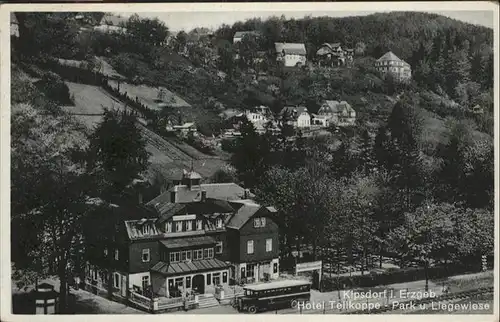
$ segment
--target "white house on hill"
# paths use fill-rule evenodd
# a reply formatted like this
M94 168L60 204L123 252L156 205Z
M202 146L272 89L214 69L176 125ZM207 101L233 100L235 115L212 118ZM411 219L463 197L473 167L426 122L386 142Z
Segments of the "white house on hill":
M277 58L276 58L278 62L283 62L284 67L290 67L301 66L305 65L307 59L306 58L307 53L304 43L275 43L275 47Z
M293 126L299 128L306 128L311 126L311 117L306 107L302 106L295 107L293 106L284 107L280 113L280 115L285 123Z

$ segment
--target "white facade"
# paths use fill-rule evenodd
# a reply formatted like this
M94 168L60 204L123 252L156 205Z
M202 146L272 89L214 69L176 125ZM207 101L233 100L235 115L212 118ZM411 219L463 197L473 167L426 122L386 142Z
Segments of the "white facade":
M288 67L292 67L297 66L298 62L299 63L303 65L306 63L306 59L305 55L290 54L286 54L283 58L284 66Z
M310 127L311 125L311 118L309 114L304 112L299 115L297 119L297 127L299 128L303 128Z
M311 119L312 126L313 125L324 127L328 127L329 125L329 121L328 117L320 115L313 115L313 117Z

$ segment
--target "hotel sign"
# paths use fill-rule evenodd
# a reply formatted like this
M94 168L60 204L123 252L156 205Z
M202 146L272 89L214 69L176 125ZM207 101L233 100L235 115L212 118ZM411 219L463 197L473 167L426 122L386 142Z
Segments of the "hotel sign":
M296 265L296 269L295 267L296 273L308 271L321 270L322 268L322 261L313 261L315 262L297 263Z
M173 216L172 220L175 221L193 220L197 219L196 218L196 215L176 215L178 216Z

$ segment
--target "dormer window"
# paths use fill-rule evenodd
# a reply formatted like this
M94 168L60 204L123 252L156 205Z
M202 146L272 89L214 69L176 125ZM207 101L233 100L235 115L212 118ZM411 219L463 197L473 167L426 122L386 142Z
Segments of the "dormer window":
M197 220L196 223L196 230L203 230L203 224L202 220Z
M184 229L182 229L183 224L182 226L182 221L178 221L180 222L176 222L176 232L180 232Z
M143 225L142 230L142 234L145 235L149 235L150 233L150 226L148 225Z
M172 222L167 222L166 224L165 231L168 233L172 232Z
M192 221L186 221L186 231L191 231L192 229Z
M222 228L223 226L223 222L222 218L217 218L216 223L216 227L218 228Z

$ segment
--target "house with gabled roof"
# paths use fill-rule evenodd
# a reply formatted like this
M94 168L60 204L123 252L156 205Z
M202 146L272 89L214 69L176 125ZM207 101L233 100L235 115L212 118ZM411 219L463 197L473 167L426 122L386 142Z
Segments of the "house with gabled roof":
M307 53L305 45L302 43L275 43L275 52L277 56L276 60L281 63L286 67L304 66L306 63L306 57Z
M125 27L129 19L129 18L117 15L109 14L105 14L102 18L98 25L94 27L94 30L107 33L112 32L126 33L127 31L126 27Z
M250 30L252 31L236 31L233 37L233 44L235 44L239 42L247 35L255 36L258 37L261 35L260 32L259 32L255 30Z
M330 125L343 126L351 126L355 124L356 118L356 112L346 101L326 100L321 104L317 114L327 118Z
M408 81L411 77L411 67L408 63L401 59L397 56L391 51L389 51L383 55L383 56L376 60L375 64L375 68L384 76L388 75L392 75L396 80L401 81Z
M209 184L202 183L202 177L192 170L183 172L182 178L174 181L174 186L146 204L135 217L124 219L118 239L120 245L103 253L117 263L113 268L113 291L131 300L143 297L165 301L170 298L181 298L191 294L214 294L218 285L229 291L229 284L258 282L279 277L279 249L278 226L273 220L276 209L262 206L251 200L254 196L247 190L233 183ZM88 277L91 281L93 274L100 269L94 265L88 268Z
M285 106L280 113L281 121L287 124L297 128L306 128L311 126L311 117L306 107L302 106Z

